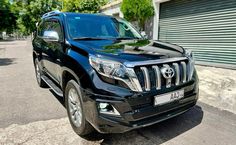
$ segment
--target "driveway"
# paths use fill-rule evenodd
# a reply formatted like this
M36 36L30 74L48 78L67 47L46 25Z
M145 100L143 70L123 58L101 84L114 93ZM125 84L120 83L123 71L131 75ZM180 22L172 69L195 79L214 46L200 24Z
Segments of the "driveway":
M179 116L155 125L121 134L99 135L94 136L95 140L93 141L88 141L81 138L74 133L67 119L65 109L61 103L60 104L61 99L54 95L47 89L42 89L37 86L34 73L32 61L32 48L29 41L13 41L11 42L0 42L0 87L1 91L0 96L0 144L53 144L72 144L76 145L78 144L93 145L97 144L132 145L141 144L145 145L168 144L177 144L186 145L193 144L200 145L211 144L220 145L224 144L228 145L232 144L232 145L236 144L236 115L227 111L213 107L214 103L210 106L204 103L200 102L193 108L184 114ZM214 93L211 93L211 98L214 97ZM211 99L208 98L206 102L208 103ZM199 99L203 101L206 99Z

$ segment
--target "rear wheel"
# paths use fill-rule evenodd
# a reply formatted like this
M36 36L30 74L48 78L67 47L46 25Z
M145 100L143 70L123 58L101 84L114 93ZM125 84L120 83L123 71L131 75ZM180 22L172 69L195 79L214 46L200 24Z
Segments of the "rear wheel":
M74 131L79 135L83 137L87 137L93 133L94 129L87 121L84 113L83 108L82 94L79 86L77 82L73 80L70 80L67 84L66 88L65 89L65 104L67 109L67 113L69 118L70 123Z
M35 62L35 70L37 82L39 86L43 88L47 87L47 84L43 81L41 77L42 75L42 71L39 66L39 62L37 58L36 57L34 64Z

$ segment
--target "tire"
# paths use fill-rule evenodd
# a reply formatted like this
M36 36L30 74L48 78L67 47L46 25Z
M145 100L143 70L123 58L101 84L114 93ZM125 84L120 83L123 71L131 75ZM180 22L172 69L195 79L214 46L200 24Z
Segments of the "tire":
M72 127L75 132L76 133L80 136L84 138L87 138L94 133L94 129L86 119L83 109L83 107L82 94L79 86L77 82L73 80L70 80L67 84L65 90L64 95L65 93L65 105L66 107L69 120ZM75 115L72 115L73 114Z
M48 87L46 83L42 80L41 75L42 77L42 70L40 68L38 59L36 58L34 62L35 66L35 70L36 78L38 84L41 88L45 88Z

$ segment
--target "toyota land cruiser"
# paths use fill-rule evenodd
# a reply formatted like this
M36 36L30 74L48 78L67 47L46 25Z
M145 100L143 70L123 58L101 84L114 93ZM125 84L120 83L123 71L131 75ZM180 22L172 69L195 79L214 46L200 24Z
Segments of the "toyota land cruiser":
M144 37L128 22L123 19L97 14L84 14L53 11L43 15L41 21L38 25L37 31L32 42L33 46L33 58L37 81L40 87L49 87L59 96L63 97L71 126L78 135L83 136L91 134L95 129L101 133L120 133L154 124L159 122L184 113L196 104L198 97L198 78L194 66L194 61L191 51L184 49L179 46L155 40L149 40Z

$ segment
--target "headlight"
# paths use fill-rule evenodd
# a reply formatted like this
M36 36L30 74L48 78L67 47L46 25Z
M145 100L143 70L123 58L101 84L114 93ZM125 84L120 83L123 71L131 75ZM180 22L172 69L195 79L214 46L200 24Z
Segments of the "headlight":
M188 49L185 49L185 56L188 58L189 62L188 68L189 72L189 80L191 80L194 72L194 67L195 61L194 60L192 51Z
M131 90L141 92L142 90L136 75L133 69L129 68L127 68L122 64L119 62L108 60L94 56L90 56L89 59L90 65L101 75L106 77L124 82Z

